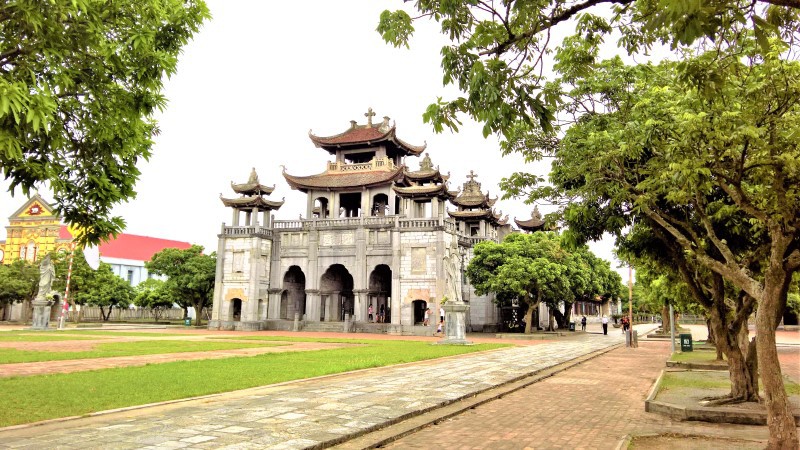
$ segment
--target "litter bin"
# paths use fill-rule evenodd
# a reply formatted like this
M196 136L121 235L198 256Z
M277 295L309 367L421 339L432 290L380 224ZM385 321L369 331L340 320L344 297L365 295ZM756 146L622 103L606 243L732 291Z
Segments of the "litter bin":
M692 340L692 335L687 333L688 334L681 334L679 335L680 339L681 351L684 352L689 352L693 351Z
M184 325L187 326L191 326L191 323L192 319L190 318L185 318L184 321Z
M576 327L575 322L570 322L569 325L569 331L575 331Z

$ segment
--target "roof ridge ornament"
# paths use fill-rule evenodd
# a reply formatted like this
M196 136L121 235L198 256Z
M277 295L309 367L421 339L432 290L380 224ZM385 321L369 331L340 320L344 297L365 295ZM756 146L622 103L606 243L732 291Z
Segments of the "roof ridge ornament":
M367 117L367 125L371 127L372 125L372 117L374 117L376 115L371 107L368 107L368 112L363 115Z

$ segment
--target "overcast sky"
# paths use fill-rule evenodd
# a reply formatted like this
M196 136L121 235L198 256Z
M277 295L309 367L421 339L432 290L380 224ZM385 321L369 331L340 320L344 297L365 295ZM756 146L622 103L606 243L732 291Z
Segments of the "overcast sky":
M158 117L160 129L150 162L141 162L137 198L114 209L127 223L126 233L187 241L215 251L221 222L231 223L231 211L223 206L218 196L235 197L229 182L244 182L254 166L263 184L277 186L270 199L287 199L283 207L275 213L277 219L296 219L305 213L305 195L290 189L281 175L281 164L294 176L322 173L330 157L324 150L315 148L308 137L309 130L324 136L344 132L352 119L365 124L364 112L371 106L379 117L388 116L396 123L398 137L416 146L427 142L427 152L443 173L451 172L451 189L462 186L470 169L476 172L483 191L498 197L500 178L522 169L544 174L548 163L526 167L519 156L501 157L495 136L484 140L478 125L466 123L459 133L437 134L421 120L424 109L439 96L454 97L455 91L443 88L439 51L444 42L434 23L419 23L410 49L396 49L384 43L375 30L380 12L409 6L398 0L309 0L302 2L267 2L259 0L206 0L213 16L183 51L176 74L166 82L164 92L170 103ZM1 239L5 238L6 219L27 200L19 191L13 198L6 192L8 183L2 181L0 197ZM513 218L529 219L532 207L519 201L499 201L494 207ZM591 246L598 255L612 261L610 241ZM420 158L407 158L408 165L416 171ZM41 192L47 201L54 200L43 188ZM619 269L627 282L627 270Z

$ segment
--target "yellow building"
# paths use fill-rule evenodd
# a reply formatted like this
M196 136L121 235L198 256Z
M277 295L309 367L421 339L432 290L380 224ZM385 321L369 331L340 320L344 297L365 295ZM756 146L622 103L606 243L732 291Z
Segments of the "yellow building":
M56 213L55 209L38 194L34 194L25 204L9 217L9 224L6 228L6 241L0 241L0 263L9 264L21 259L33 262L51 252L62 250L68 250L72 238L61 223L60 217Z

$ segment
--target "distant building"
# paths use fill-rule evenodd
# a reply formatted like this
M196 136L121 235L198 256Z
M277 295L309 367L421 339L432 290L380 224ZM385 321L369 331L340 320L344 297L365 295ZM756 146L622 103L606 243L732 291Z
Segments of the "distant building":
M67 226L62 224L61 219L56 213L54 208L37 193L9 217L9 224L6 228L6 239L0 242L0 264L10 264L20 259L35 262L50 252L69 252L73 238ZM144 265L156 253L167 248L188 249L191 243L122 233L115 238L99 245L100 261L109 264L113 272L134 286L150 277ZM19 312L7 311L0 320L17 320Z

